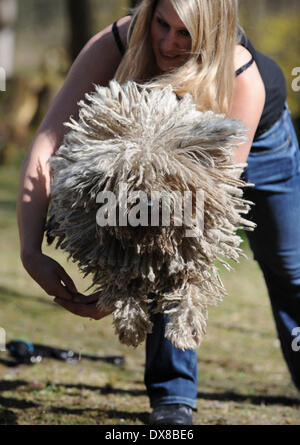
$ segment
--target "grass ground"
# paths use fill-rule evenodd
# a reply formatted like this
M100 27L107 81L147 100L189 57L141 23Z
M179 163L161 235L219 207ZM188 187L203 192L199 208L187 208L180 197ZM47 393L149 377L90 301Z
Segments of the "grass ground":
M0 353L0 424L42 425L65 424L105 425L114 424L136 425L146 423L150 409L143 382L144 360L144 345L132 350L120 344L113 330L111 317L98 321L92 321L74 316L55 304L31 279L23 269L18 254L19 248L15 214L18 168L10 166L0 168L0 325L6 331L7 341L17 338L37 343L72 349L79 352L103 356L124 355L126 360L122 367L100 361L96 362L81 359L75 365L46 358L40 364L13 366L7 351ZM249 260L241 260L232 272L222 271L222 276L229 295L222 304L210 311L208 333L198 352L199 380L197 408L194 418L195 424L262 425L300 425L300 396L292 384L278 344L268 299L262 276L245 243L245 251L249 253ZM47 252L60 262L72 276L81 292L86 288L73 264L68 264L64 255L49 248L45 248Z

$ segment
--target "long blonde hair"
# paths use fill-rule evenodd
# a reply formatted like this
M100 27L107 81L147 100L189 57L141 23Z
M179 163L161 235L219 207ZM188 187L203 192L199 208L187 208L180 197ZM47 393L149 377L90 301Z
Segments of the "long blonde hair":
M132 80L154 87L163 87L170 83L177 95L182 96L186 93L192 94L194 101L200 110L210 109L218 113L227 113L230 107L232 96L234 80L234 56L236 44L239 43L239 37L241 28L238 23L238 0L171 0L173 7L191 35L192 42L190 55L185 63L180 67L166 74L158 75L158 70L152 48L150 31L152 18L159 0L143 0L140 5L136 8L129 32L128 49L115 75L115 79L121 83Z

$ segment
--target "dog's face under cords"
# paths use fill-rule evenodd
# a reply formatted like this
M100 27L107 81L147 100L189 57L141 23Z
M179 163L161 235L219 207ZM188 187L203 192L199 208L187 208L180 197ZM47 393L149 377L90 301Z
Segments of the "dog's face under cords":
M69 124L70 130L56 154L50 161L53 177L47 232L49 243L57 237L57 246L65 250L85 275L91 275L97 291L101 291L98 304L100 310L114 309L114 325L122 343L135 346L141 343L152 328L150 317L151 309L169 314L165 335L179 349L193 349L199 345L206 331L207 307L220 301L226 293L215 264L217 260L228 266L226 259L237 260L242 253L240 247L241 239L236 233L237 228L252 229L254 225L242 217L249 209L250 203L242 199L243 180L237 179L242 167L233 163L232 147L244 141L244 128L240 122L212 112L198 112L189 94L179 101L170 87L159 90L140 89L133 81L121 86L113 80L107 88L99 87L80 104L80 115L78 123L71 119Z

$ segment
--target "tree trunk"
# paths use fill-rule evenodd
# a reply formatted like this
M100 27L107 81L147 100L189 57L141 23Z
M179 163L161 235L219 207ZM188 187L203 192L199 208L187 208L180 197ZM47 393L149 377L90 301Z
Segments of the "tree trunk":
M69 48L70 56L73 61L87 42L92 36L91 13L91 7L90 0L67 0L67 10L69 18L70 24L70 37Z
M140 2L142 0L130 0L130 7L133 8L137 6Z
M12 77L14 66L15 34L13 26L14 26L17 15L17 0L0 0L0 68L1 72L0 75L1 77L0 82L3 83L6 78Z

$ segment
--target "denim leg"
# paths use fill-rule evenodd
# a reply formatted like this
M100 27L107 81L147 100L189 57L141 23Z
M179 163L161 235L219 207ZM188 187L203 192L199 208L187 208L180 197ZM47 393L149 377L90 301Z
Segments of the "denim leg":
M264 137L262 141L258 141L266 150L249 155L247 168L245 174L247 180L255 183L255 188L247 190L245 197L255 203L250 213L249 217L258 224L254 231L247 234L254 257L258 262L263 273L269 293L273 314L283 354L295 385L300 391L300 352L291 346L296 335L294 329L300 326L300 155L298 143L292 125L289 112L285 109L280 125L278 125Z
M274 195L263 192L253 192L247 196L255 202L255 207L252 212L253 219L258 225L256 230L247 234L254 257L258 262L263 273L270 297L272 309L283 354L295 384L300 390L300 351L292 350L293 329L300 326L300 203L300 199L296 199L296 191L289 198L285 195ZM298 176L298 198L300 195L300 176Z
M170 341L165 338L164 334L167 317L160 313L152 315L153 328L153 332L147 336L146 345L146 353L145 382L152 409L161 404L184 404L194 408L196 407L197 388L197 358L195 350L187 350L183 351L174 347Z

